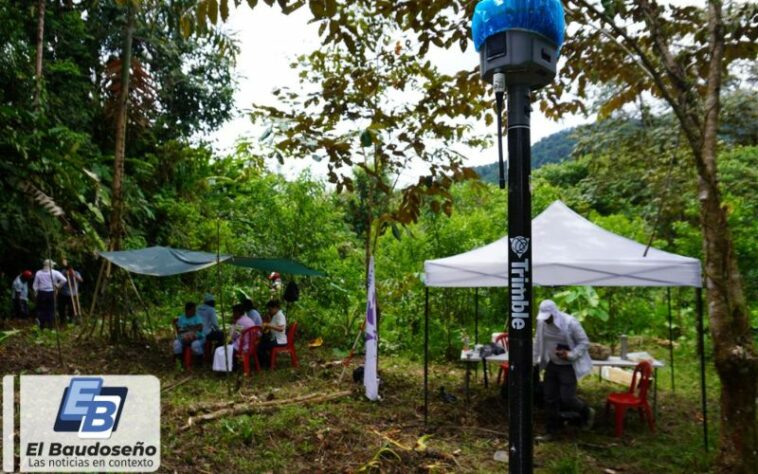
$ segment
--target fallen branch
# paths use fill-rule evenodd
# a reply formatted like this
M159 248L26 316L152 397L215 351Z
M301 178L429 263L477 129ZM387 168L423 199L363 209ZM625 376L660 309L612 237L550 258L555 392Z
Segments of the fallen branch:
M438 426L441 428L456 429L460 431L469 432L475 432L485 434L493 435L507 440L508 436L506 432L502 431L498 431L474 426L456 425L448 424L440 425Z
M273 400L262 402L256 397L250 397L246 399L238 400L231 400L220 402L213 402L199 403L188 407L187 412L190 415L194 415L203 412L215 411L232 407L236 405L247 405L254 404L262 406L275 406L283 404L296 403L302 402L323 395L318 393L315 393L288 399Z
M507 442L508 434L504 431L499 431L475 426L444 424L425 425L422 421L418 422L408 423L401 425L402 428L424 427L424 432L434 432L435 430L448 429L452 429L469 433L478 433L497 436L497 437L505 439Z
M617 443L602 444L598 444L586 442L578 442L577 444L580 446L592 449L598 449L605 450L614 448L619 445L615 444Z
M171 390L189 381L193 378L192 376L188 376L176 382L168 385L162 388L160 392L166 392Z
M353 394L352 389L318 396L305 396L292 399L270 401L268 402L260 402L229 407L196 417L189 417L186 425L179 428L179 432L183 432L195 427L226 416L232 417L249 414L268 409L277 408L281 406L302 403L300 404L319 403L349 396Z

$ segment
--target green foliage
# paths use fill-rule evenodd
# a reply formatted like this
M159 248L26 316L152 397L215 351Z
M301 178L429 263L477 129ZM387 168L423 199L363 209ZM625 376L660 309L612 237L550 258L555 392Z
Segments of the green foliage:
M135 130L127 152L127 247L163 245L246 255L294 258L327 273L328 277L298 280L303 298L286 310L291 321L300 321L302 339L320 336L343 356L353 341L365 311L365 262L368 220L373 222L383 350L419 357L423 336L423 260L456 254L492 241L504 235L507 194L483 182L454 183L467 176L451 147L463 142L477 146L481 139L469 136L465 116L488 120L483 88L471 72L446 77L418 55L435 37L398 42L374 31L378 25L396 28L380 19L366 20L355 27L374 36L376 44L333 45L298 59L295 68L312 90L280 91L280 108L259 109L258 118L271 126L258 143L243 142L227 156L220 156L201 144L189 144L190 134L215 127L229 115L233 50L213 50L225 37L213 30L188 38L168 26L190 2L142 7L135 53L150 72L157 106L148 112L148 126ZM103 56L117 55L121 32L112 28L124 13L113 4L55 6L47 13L52 52L46 57L43 113L35 114L26 90L34 89L29 65L33 57L33 15L25 15L0 0L1 38L8 52L1 57L0 84L5 101L0 110L0 188L8 198L0 204L0 265L11 279L23 267L34 267L50 247L54 258L67 253L82 269L90 285L98 267L91 250L100 247L110 200L110 125L104 119ZM544 156L564 156L571 147L573 159L539 167L532 177L534 215L558 198L606 229L669 251L697 257L703 253L692 161L671 115L623 114L546 139ZM758 150L751 143L754 124L738 122L754 99L750 91L730 90L725 101L724 152L720 158L721 180L752 313L758 297L758 205L756 201ZM555 298L564 310L581 318L592 339L613 341L622 333L667 337L665 293L654 289L538 288L537 298ZM186 300L196 300L205 290L217 293L223 315L244 291L260 306L272 296L263 274L225 267L161 280L139 277L135 280L159 325L168 326ZM474 336L474 290L431 290L432 357L457 358L462 332ZM289 181L266 170L263 163L268 154L327 158L333 165L330 185L305 174ZM479 290L479 341L504 327L507 289ZM674 290L674 322L684 343L694 334L691 294ZM432 178L413 183L410 195L395 189L395 180L414 159L427 163ZM337 3L338 12L355 16L385 4L348 6ZM392 97L412 88L418 95L411 106L399 105ZM348 32L338 25L323 32L337 41ZM332 12L315 5L318 15L333 18ZM401 5L397 14L404 18L413 6ZM63 216L53 216L48 209L62 208ZM420 23L440 21L425 16ZM82 71L96 71L94 80Z
M460 144L478 148L487 141L471 133L468 117L484 118L490 105L484 100L483 85L468 81L472 73L462 72L454 76L444 75L420 53L418 48L392 20L372 15L372 6L358 3L340 5L344 17L355 20L351 27L361 41L353 41L350 34L340 36L345 44L327 45L309 54L299 57L293 65L302 83L297 89L285 88L275 91L280 103L275 107L259 106L254 109L254 119L271 127L270 142L263 152L280 158L291 157L328 161L328 180L335 185L337 192L356 190L356 179L364 179L359 195L371 218L365 220L372 241L395 223L394 234L399 235L399 227L418 220L422 205L428 203L434 211L450 214L451 204L449 189L453 183L476 177L473 171L463 166L463 158L452 145ZM410 184L398 185L399 177L410 167L419 168L420 179ZM355 176L354 169L359 169L363 176Z
M46 9L41 104L36 110L31 92L35 89L34 66L37 15L35 1L19 7L16 2L0 0L0 98L0 189L4 197L0 207L0 267L11 275L25 268L34 268L49 254L59 260L65 253L79 265L89 266L94 261L93 250L103 247L102 238L107 225L105 216L109 215L114 123L109 108L113 82L108 79L121 47L122 30L113 26L123 24L124 9L112 2L51 2ZM171 143L186 143L195 133L215 128L231 115L233 84L231 75L237 46L223 33L214 29L199 37L185 38L175 29L177 16L194 2L188 1L173 2L143 2L138 15L133 67L141 96L130 97L132 112L127 147L127 176L139 175L126 181L127 219L134 240L149 237L146 223L155 218L149 197L161 180L153 181L150 174L170 151ZM217 48L219 41L228 43L227 49Z
M7 339L14 335L18 334L20 332L17 330L9 330L7 331L0 331L0 344L4 342Z
M601 302L600 297L593 287L577 287L571 289L562 291L555 294L554 298L556 302L560 307L569 308L573 307L578 309L572 312L573 316L577 317L581 322L590 322L590 319L596 319L601 324L607 322L609 318L607 302Z

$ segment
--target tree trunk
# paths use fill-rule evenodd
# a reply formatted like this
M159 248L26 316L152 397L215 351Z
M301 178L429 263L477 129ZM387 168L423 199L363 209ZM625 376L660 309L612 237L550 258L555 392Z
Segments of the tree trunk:
M711 58L707 85L701 147L693 150L699 175L699 197L701 204L701 222L705 260L705 269L711 332L714 344L715 365L721 381L720 418L720 430L718 468L719 472L752 473L758 464L756 422L757 368L742 281L736 259L726 211L721 204L717 165L717 149L724 42L721 1L712 0L708 2Z
M749 318L742 288L742 281L737 264L725 210L720 205L720 197L715 174L700 176L701 221L703 240L710 326L714 347L715 364L721 383L720 412L720 431L718 464L720 472L741 473L752 473L758 461L755 449L758 438L756 431L756 418L757 376L755 355L753 351ZM715 146L711 147L705 139L701 157L707 168L715 167Z
M721 0L708 0L709 67L704 102L694 92L694 81L686 77L685 69L679 65L661 33L657 13L650 2L642 2L648 15L647 24L655 39L655 44L677 96L667 95L667 99L679 120L691 148L698 175L698 193L703 244L705 279L708 301L710 329L713 338L715 366L721 382L720 411L720 432L717 468L719 472L742 473L753 473L758 462L758 436L756 424L756 396L758 392L758 361L754 352L747 308L726 211L723 207L718 178L717 153L720 101L725 44Z
M124 232L123 215L124 206L123 195L123 185L127 120L130 74L130 70L132 59L132 43L135 20L135 8L129 0L127 6L127 21L124 34L124 41L121 60L121 72L120 87L117 105L116 127L114 159L114 169L112 185L112 208L109 226L109 246L111 250L120 250L121 240Z
M46 7L45 0L38 0L37 13L38 19L37 26L36 49L35 76L35 85L34 104L35 112L39 112L41 103L42 83L42 72L44 48L45 11Z

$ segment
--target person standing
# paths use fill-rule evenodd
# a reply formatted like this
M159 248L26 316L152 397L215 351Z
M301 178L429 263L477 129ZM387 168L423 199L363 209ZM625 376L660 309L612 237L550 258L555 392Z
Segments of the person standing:
M268 314L270 317L270 322L264 322L262 328L264 332L264 336L258 346L258 355L261 365L267 369L270 365L271 350L275 347L282 347L287 345L286 322L285 314L281 310L281 303L277 300L271 300L266 305Z
M65 272L66 282L62 287L59 296L58 301L59 321L64 325L75 320L79 316L78 311L78 301L80 285L83 281L81 274L77 271L64 259L63 264L66 269Z
M15 278L12 284L13 318L18 318L25 319L29 317L28 301L29 283L32 279L32 272L29 270L25 270Z
M591 372L592 365L588 350L590 341L578 320L568 314L561 312L552 300L544 300L540 305L537 320L537 327L533 349L535 364L539 364L539 368L545 370L543 394L547 418L547 431L548 437L557 433L563 426L562 412L574 412L579 414L583 427L590 429L594 420L594 410L577 397L577 381Z
M197 312L203 323L203 331L205 340L222 344L223 342L223 334L219 327L217 315L215 308L215 299L213 295L209 293L205 293L202 304L197 307Z
M32 286L37 299L36 311L40 329L48 328L52 329L54 325L55 309L55 294L66 282L65 276L54 268L56 263L49 259L43 261L43 268L36 272Z

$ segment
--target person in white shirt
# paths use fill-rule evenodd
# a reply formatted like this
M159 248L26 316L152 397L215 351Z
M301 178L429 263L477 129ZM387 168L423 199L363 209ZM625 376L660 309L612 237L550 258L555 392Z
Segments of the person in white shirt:
M29 314L28 305L28 287L29 283L32 279L32 272L28 270L25 270L15 278L12 284L13 316L15 318L27 318Z
M286 321L285 315L281 310L281 303L277 300L271 300L266 304L268 315L270 318L270 322L264 322L262 327L264 332L264 336L258 346L258 355L261 365L267 369L270 365L271 350L275 347L280 347L287 346Z
M53 328L55 309L55 292L61 288L67 281L64 275L54 269L56 264L52 260L46 259L43 263L43 268L35 273L33 287L37 300L36 312L39 323L41 329L49 328Z
M548 436L554 434L562 428L563 424L562 412L573 412L578 413L585 428L591 428L594 418L594 410L577 397L577 382L591 371L592 365L588 352L590 341L578 320L568 314L561 312L553 301L545 300L540 304L533 348L534 361L540 368L545 370L544 383L544 400L547 417L547 428Z

